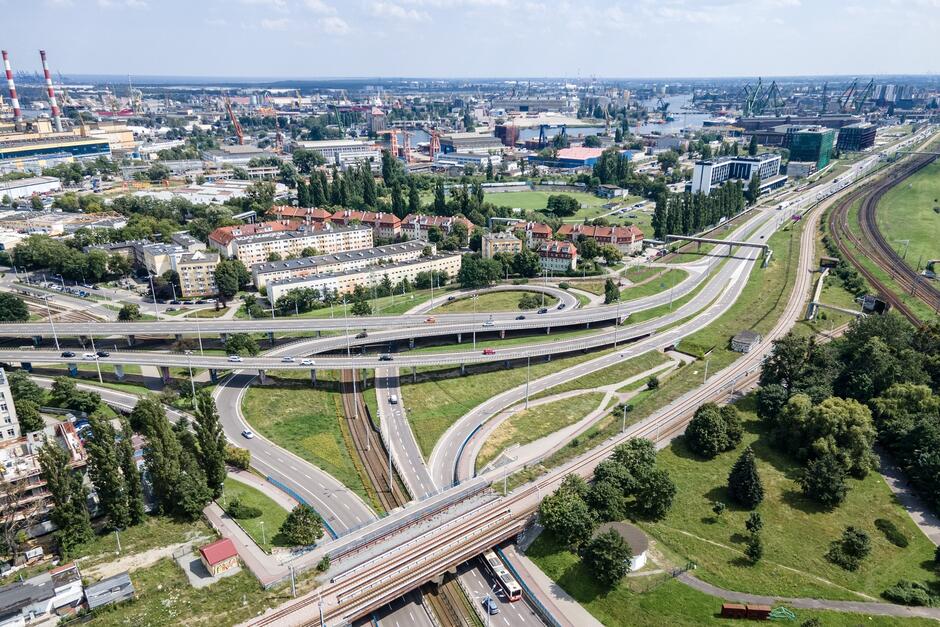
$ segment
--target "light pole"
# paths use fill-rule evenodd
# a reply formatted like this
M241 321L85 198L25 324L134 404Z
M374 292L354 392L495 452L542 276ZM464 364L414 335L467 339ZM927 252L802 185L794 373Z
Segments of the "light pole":
M262 544L266 544L266 539L264 527L264 522L262 519L260 522L260 526L262 537Z
M155 317L159 317L159 313L157 305L157 299L154 287L153 280L154 275L148 272L148 276L150 284L151 290L151 294L153 301Z
M710 359L707 359L706 362L704 371L703 386L707 381L708 370Z
M473 308L472 324L473 328L472 339L473 345L473 349L476 350L476 305L477 295L475 292L472 296Z
M201 335L201 329L199 320L199 316L194 316L195 322L196 320L197 336L199 345L200 355L204 355L203 349L203 345Z
M625 433L626 419L627 409L627 405L625 402L622 407L623 412L622 417L622 433Z
M527 356L526 384L525 397L525 409L528 409L529 405L529 390L530 376L531 356Z
M100 359L99 357L96 353L94 359L95 361L97 373L99 379L99 383L103 383L102 372L101 374L100 363ZM94 346L93 349L94 351Z
M50 310L48 301L50 296L46 295L42 297L47 310L47 314L52 330L54 338L56 349L57 350L61 349L58 341L57 334L54 323L53 317Z
M195 411L196 401L195 396L196 394L193 375L192 364L191 360L192 352L191 350L186 350L185 352L187 359L188 366L191 385L192 399L192 407Z

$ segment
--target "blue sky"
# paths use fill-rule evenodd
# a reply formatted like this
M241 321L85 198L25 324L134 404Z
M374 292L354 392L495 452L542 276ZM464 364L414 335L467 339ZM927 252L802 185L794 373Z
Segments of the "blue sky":
M46 48L53 69L64 73L211 76L261 76L306 78L347 76L561 76L566 77L749 76L760 75L934 73L940 68L940 0L26 0L0 0L0 45L10 51L16 69L39 69L38 48Z

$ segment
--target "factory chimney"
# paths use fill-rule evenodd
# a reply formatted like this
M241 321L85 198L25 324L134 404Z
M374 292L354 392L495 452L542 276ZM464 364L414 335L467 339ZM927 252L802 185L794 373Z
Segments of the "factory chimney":
M8 54L6 50L2 50L2 57L6 74L7 84L12 107L14 112L14 120L16 131L23 131L23 119L17 95L11 67Z
M42 63L46 88L56 132L62 132L61 115L56 99L51 76L47 61L45 50L40 50L40 54Z

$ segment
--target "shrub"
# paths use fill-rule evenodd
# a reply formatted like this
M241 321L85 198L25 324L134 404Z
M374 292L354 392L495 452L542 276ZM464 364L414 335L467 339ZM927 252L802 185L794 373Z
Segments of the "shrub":
M570 284L567 282L561 282L558 287L563 290L567 290L570 288Z
M841 538L832 542L829 550L825 556L828 560L846 570L853 571L857 570L864 558L868 556L871 550L870 538L866 532L852 526L847 526L844 531Z
M225 452L225 459L226 463L236 468L243 470L249 470L251 456L249 450L232 445L226 445Z
M752 564L756 564L763 556L763 546L761 537L759 533L750 533L745 550L745 554Z
M907 537L900 531L892 521L879 518L874 521L875 527L881 531L889 542L901 548L906 548L909 544Z
M647 388L651 390L659 389L660 383L659 378L654 375L650 377L647 381Z
M905 580L901 580L897 583L883 592L882 596L888 600L900 604L914 606L931 606L935 604L937 600L931 593L929 588L923 583Z
M321 573L326 572L329 568L331 564L329 555L324 555L322 559L317 563L316 570Z
M251 519L260 517L263 514L262 509L243 504L238 497L233 497L229 502L225 511L233 518L240 520Z

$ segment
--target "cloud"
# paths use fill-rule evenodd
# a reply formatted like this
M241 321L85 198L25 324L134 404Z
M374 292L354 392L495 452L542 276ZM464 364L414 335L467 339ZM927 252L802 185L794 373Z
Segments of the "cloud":
M278 19L262 19L260 23L261 28L271 31L283 31L287 29L290 23L290 21L286 18L282 18Z
M102 8L120 8L124 7L129 8L146 8L148 5L146 0L97 0L98 6ZM60 5L64 3L59 2Z
M238 0L242 5L269 6L279 9L286 9L287 7L286 0Z
M349 24L343 19L337 16L331 16L323 18L319 22L319 28L325 33L333 35L345 35L351 30Z
M336 9L321 0L304 0L304 6L312 12L324 15L331 15L336 13Z
M45 5L56 8L62 8L74 6L73 0L45 0Z
M371 3L371 15L378 17L389 18L404 21L425 21L430 20L430 15L424 11L419 11L413 8L405 8L395 3L380 1Z

